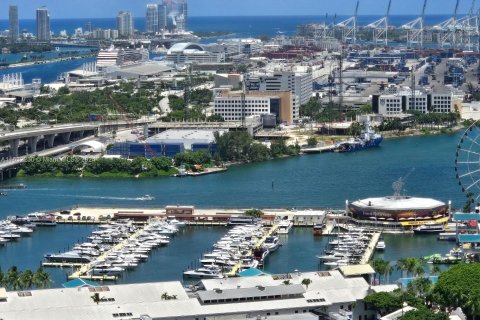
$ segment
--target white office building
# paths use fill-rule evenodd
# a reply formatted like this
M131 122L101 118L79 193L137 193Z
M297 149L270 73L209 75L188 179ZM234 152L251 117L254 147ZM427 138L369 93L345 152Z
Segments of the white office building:
M252 91L272 92L279 91L291 91L293 96L293 119L298 120L300 116L300 106L306 103L311 99L313 90L313 82L312 75L308 73L299 73L291 71L278 71L267 75L251 75L247 76L247 81L248 89Z
M380 114L387 115L398 115L404 113L409 110L414 110L423 113L447 113L455 111L454 101L455 101L454 95L450 93L427 93L417 90L413 95L411 89L398 92L397 94L388 94L376 96L374 95L372 99L372 106L374 111Z
M247 117L247 116L267 114L271 114L271 97L266 96L264 97L255 97L245 96L245 109L243 114L243 104L241 96L230 96L222 96L214 98L214 114L222 116L225 121L241 121L243 116Z

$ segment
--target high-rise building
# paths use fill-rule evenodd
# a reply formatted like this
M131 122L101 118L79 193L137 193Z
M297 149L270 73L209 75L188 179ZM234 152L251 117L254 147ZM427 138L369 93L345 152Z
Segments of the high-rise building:
M159 5L158 6L158 31L165 30L167 29L167 24L168 10L167 5L163 4Z
M10 5L9 10L9 35L12 42L16 42L19 38L19 30L18 11L18 7L15 5Z
M179 0L178 7L179 12L183 22L182 26L178 26L178 28L184 31L188 30L187 29L188 13L188 9L187 0Z
M155 4L147 4L146 19L146 26L145 31L148 33L154 33L158 31L158 23L159 17L158 6Z
M93 32L93 25L91 21L90 21L86 23L85 31L91 33Z
M134 29L133 18L132 14L128 11L120 11L117 17L117 26L118 32L120 37L130 37L134 35Z
M164 0L162 5L158 5L158 30L168 30L172 32L182 32L187 30L188 11L187 0Z
M36 10L36 30L37 40L40 41L49 41L50 39L50 18L48 10L46 7L41 7Z

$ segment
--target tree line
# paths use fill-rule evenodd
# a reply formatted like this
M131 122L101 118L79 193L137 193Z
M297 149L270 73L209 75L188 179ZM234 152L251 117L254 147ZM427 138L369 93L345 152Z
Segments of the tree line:
M287 145L285 139L279 139L271 142L270 147L255 141L247 132L239 131L237 132L233 131L222 134L215 132L215 138L217 146L217 150L215 156L215 160L222 162L258 162L285 156L297 155L300 151L300 147L297 145Z
M52 282L50 274L45 271L41 267L35 271L30 270L28 269L23 271L19 270L16 266L12 266L4 273L0 268L0 287L4 287L9 290L23 290L35 288L40 289L49 287Z
M425 275L425 260L413 257L399 259L396 265L396 269L402 272L403 277L410 276L411 280L406 288L396 290L392 292L371 293L363 301L383 316L401 308L405 302L410 306L417 308L417 310L408 312L399 319L405 320L416 319L440 320L448 319L448 313L460 307L469 319L475 319L480 316L480 263L462 263L452 266L448 270L441 272L437 265L433 265L430 275L439 275L438 281L434 284ZM377 259L372 262L376 275L385 277L392 272L394 266L387 261Z

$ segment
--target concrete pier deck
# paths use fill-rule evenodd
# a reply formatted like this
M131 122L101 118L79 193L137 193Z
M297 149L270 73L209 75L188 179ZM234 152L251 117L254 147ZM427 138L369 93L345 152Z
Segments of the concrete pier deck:
M128 238L112 247L111 249L105 252L101 255L94 261L87 264L83 264L79 269L67 277L69 280L74 279L80 278L96 280L115 280L118 278L115 276L95 276L85 275L91 267L95 264L99 262L105 261L106 257L113 252L120 251L126 245L133 240L137 239L143 231L143 228L140 228Z
M247 255L250 256L253 254L253 250L261 247L265 241L267 237L271 236L279 227L279 226L280 225L276 224L271 227L259 241L254 245L253 249L248 251ZM237 275L237 273L241 267L243 262L239 262L238 264L234 266L230 272L225 275L228 277L233 277Z
M368 246L365 252L360 261L359 264L368 264L373 255L375 251L375 248L378 242L381 235L381 233L380 232L377 232L373 233Z

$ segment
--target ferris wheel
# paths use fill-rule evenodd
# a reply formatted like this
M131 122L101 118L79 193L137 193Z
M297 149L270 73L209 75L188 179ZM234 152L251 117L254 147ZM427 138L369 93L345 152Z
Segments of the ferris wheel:
M464 193L466 194L467 198L471 198L473 203L479 202L480 196L480 122L476 121L464 132L457 146L455 162L455 172L458 183Z

